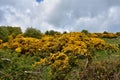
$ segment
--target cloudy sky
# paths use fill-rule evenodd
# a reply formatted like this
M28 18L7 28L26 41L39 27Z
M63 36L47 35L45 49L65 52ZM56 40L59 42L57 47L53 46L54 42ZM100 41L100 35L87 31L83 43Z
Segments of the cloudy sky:
M0 25L6 25L17 26L21 26L21 27L24 32L26 28L31 26L35 28L39 29L44 32L44 31L48 30L67 31L80 31L84 29L86 29L91 32L101 32L106 31L115 32L120 31L120 0L0 0Z

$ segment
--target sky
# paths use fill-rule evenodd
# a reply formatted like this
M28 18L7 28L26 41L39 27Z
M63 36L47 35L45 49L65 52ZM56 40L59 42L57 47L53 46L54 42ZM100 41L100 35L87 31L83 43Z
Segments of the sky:
M43 32L45 32L47 30L54 30L63 32L64 31L80 31L84 29L85 29L91 32L102 32L106 31L111 32L120 32L120 0L0 0L0 25L7 26L20 26L23 31L25 31L27 27L32 27L40 30Z

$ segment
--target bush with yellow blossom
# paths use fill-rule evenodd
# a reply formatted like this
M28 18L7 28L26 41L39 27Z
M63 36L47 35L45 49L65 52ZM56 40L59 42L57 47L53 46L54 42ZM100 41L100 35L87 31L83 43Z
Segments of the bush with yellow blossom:
M30 54L35 52L38 51L39 47L38 49L39 46L37 46L39 43L39 39L31 38L20 37L16 37L16 38L9 41L5 43L3 43L3 47L6 47L16 51L17 52L19 52L25 54Z
M51 67L51 71L54 77L56 73L57 75L55 79L57 79L58 75L60 76L60 74L57 74L63 72L61 73L67 74L66 71L66 69L68 73L71 69L71 68L81 65L79 64L80 60L84 59L88 59L88 64L90 64L90 62L93 56L93 53L95 56L95 51L98 50L105 50L107 45L105 41L99 38L96 38L88 36L82 33L76 32L70 32L72 33L62 34L58 37L56 36L43 36L45 37L41 39L41 42L43 46L40 48L40 52L44 51L42 52L46 54L41 55L44 56L40 61L35 63L34 65L37 65L45 67L45 66L49 66ZM113 50L115 49L113 48L112 48Z
M51 71L50 69L49 75L53 76L52 77L52 79L64 79L65 75L66 73L67 75L66 71L68 71L70 67L69 62L69 58L66 54L58 52L59 53L53 54L50 55L50 56L40 60L40 62L37 62L32 66L36 67L41 66L39 67L43 67L42 68L46 66L50 67ZM63 75L64 73L64 77Z

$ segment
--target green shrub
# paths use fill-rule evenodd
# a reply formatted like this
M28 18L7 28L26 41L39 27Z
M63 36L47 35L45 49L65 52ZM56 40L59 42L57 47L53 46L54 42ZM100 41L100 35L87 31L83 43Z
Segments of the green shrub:
M48 35L54 35L59 34L61 33L53 30L49 30L51 31L46 31L45 34Z
M4 40L3 41L3 42L7 42L9 40L10 36L14 38L19 34L23 33L22 32L20 27L16 27L8 26L0 26L0 39Z
M9 31L4 27L0 27L0 39L4 40L2 41L4 42L8 41L9 37L8 39L9 33Z
M41 38L41 31L31 27L30 27L26 29L25 34L24 32L25 37L30 37L37 38Z
M81 32L85 34L89 34L89 31L84 29L81 31Z
M37 80L35 79L36 77L36 76L32 74L34 73L26 73L28 72L32 72L33 68L32 69L32 64L36 61L35 57L27 56L25 55L19 56L19 53L14 52L11 50L0 50L0 80Z

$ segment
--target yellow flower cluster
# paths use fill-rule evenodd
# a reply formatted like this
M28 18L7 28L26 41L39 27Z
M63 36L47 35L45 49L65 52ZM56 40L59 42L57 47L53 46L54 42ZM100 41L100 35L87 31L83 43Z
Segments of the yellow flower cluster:
M50 61L51 65L54 70L60 71L66 68L68 68L69 63L69 59L67 55L63 53L57 52L59 53L53 54L51 54L50 57Z
M15 49L16 52L21 53L22 50L21 47L19 47Z
M3 42L0 38L0 44Z
M106 44L104 40L97 38L90 38L90 45L91 45L98 50L100 50L104 49L105 44Z
M0 50L2 47L2 45L1 45L3 41L0 39Z
M85 43L81 41L77 42L79 41L75 41L75 43L71 44L66 44L66 47L65 45L62 51L65 53L72 53L72 55L80 54L81 55L85 55L87 52L87 47Z
M35 62L33 65L33 67L39 66L40 65L45 66L47 63L47 59L45 57L43 60L42 58L39 62Z
M50 65L53 71L60 71L69 67L69 59L67 55L63 53L57 52L59 53L54 54L52 54L47 58L41 59L40 62L37 62L33 65L35 66L40 65L44 65L42 66L46 65Z
M44 36L40 39L33 38L27 37L25 37L21 34L16 37L16 38L11 40L6 43L3 43L3 47L11 48L12 49L16 51L16 52L20 52L21 54L21 52L25 54L29 54L38 52L42 53L40 55L44 56L45 58L45 56L51 54L49 53L53 53L62 52L68 55L68 53L72 53L70 54L75 56L78 55L82 55L86 56L91 54L87 53L89 52L89 50L88 48L94 48L98 50L100 50L104 49L104 45L106 44L104 40L97 38L95 38L91 37L79 32L70 32L70 33L58 35L59 36L42 35Z
M112 44L106 44L105 49L106 50L110 52L115 52L119 50L118 46L117 48L116 45Z
M117 38L119 35L119 33L116 34L112 33L93 33L99 36L97 37L106 38Z
M3 43L3 47L7 47L12 49L16 51L17 52L30 53L32 53L36 51L36 49L37 51L39 47L38 43L39 45L39 39L31 38L27 38L24 37L20 38L16 38L12 40L8 41L10 42Z
M90 35L90 37L97 38L99 37L97 34L93 33Z

